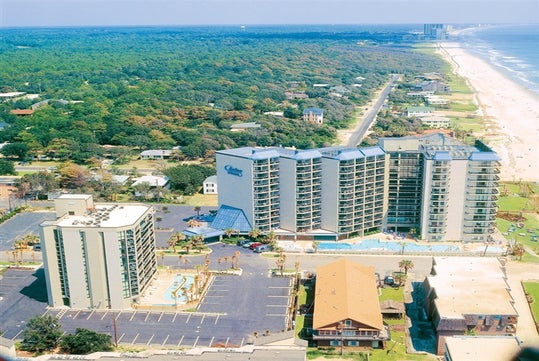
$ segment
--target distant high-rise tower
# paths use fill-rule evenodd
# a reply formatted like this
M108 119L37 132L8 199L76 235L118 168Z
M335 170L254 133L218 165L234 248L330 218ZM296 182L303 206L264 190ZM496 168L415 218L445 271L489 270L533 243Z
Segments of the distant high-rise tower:
M446 39L447 37L447 33L448 29L446 25L442 24L424 24L424 35L431 38L438 39Z
M155 242L153 212L151 207L140 204L95 204L91 195L77 195L65 194L54 200L57 217L56 221L47 221L41 224L40 232L49 304L54 307L63 306L87 309L121 309L129 306L138 299L149 285L156 271Z

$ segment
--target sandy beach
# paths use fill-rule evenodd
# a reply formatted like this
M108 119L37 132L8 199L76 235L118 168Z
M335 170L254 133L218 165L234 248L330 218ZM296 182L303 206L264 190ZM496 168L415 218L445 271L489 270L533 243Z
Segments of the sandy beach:
M488 125L485 133L477 136L482 139L497 152L501 159L502 164L500 178L507 181L539 181L539 152L537 145L539 138L539 96L526 89L506 76L484 60L468 52L457 43L449 42L440 43L439 51L442 56L453 65L454 72L466 79L469 85L475 93L475 99L479 107L478 115L485 117Z

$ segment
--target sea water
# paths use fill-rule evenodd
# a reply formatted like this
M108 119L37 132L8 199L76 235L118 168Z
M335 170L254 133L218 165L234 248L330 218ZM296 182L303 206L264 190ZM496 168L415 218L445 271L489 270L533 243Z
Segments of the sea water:
M466 49L481 57L502 71L508 76L533 92L539 95L539 24L533 24L529 25L506 25L477 27L462 33L458 40Z

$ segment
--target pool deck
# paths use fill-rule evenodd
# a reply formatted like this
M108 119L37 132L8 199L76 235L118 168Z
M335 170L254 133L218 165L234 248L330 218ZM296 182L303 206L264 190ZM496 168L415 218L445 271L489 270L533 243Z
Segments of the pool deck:
M364 241L378 241L382 245L387 242L388 248L375 247L368 249L341 249L337 248L333 249L329 248L315 250L313 246L313 241L278 241L279 246L283 248L285 252L304 253L345 253L382 254L398 254L445 255L453 254L464 255L482 255L486 251L486 255L497 256L504 254L508 244L502 234L495 234L496 241L488 244L487 248L483 242L472 243L470 242L435 242L421 241L414 239L401 237L393 234L383 233L378 233L362 237L357 237L335 242L327 241L323 241L324 245L330 243L355 245ZM439 247L447 247L448 251L440 251ZM399 245L398 250L394 248L396 241ZM418 247L424 248L418 251ZM400 246L401 242L404 247Z
M187 307L191 308L197 305L197 301L186 304L184 303L178 303L176 306L171 300L166 298L165 295L170 287L175 281L175 279L178 274L182 274L195 276L197 272L193 270L181 270L181 272L177 269L159 269L155 279L144 293L140 300L139 304L137 305L137 309L143 308L170 307L177 309L181 309Z

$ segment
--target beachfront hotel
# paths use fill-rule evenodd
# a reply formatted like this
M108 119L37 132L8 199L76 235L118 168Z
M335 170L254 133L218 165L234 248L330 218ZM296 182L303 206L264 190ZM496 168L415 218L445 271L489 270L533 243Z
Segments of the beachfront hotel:
M57 220L41 223L40 232L49 306L55 307L65 306L81 309L122 309L130 306L137 301L149 285L156 272L155 241L153 211L151 207L140 204L94 204L92 195L74 194L65 194L54 200Z
M245 232L255 229L265 232L274 231L281 239L304 240L335 240L364 235L383 230L415 233L424 240L481 242L490 241L494 228L497 196L499 156L478 140L475 145L465 145L441 133L430 135L380 139L378 146L361 148L331 147L306 150L298 150L279 147L244 147L216 152L217 174L219 189L218 197L220 209L216 218L221 229L230 228Z

